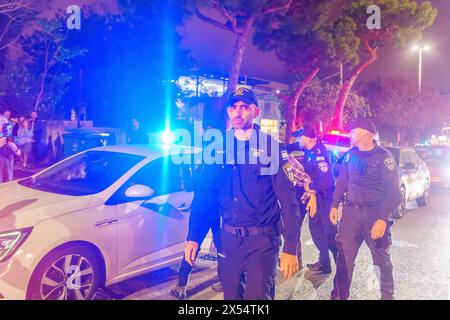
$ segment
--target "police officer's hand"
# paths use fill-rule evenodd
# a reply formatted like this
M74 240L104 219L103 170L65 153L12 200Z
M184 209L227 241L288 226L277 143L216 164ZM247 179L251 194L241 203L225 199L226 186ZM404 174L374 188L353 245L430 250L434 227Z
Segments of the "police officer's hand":
M282 251L280 258L280 271L283 273L284 277L288 278L292 277L295 273L299 271L299 266L298 259L297 255L288 254L283 252Z
M374 224L371 230L371 237L374 241L375 240L382 238L384 235L387 227L387 223L383 220L378 219Z
M329 215L330 219L330 222L331 220L332 224L337 225L339 220L340 220L342 215L342 211L339 211L338 208L332 208Z
M185 245L184 252L184 257L187 262L192 266L193 266L194 262L195 262L198 251L199 244L197 242L193 241L187 241Z
M317 203L316 194L314 193L310 193L310 198L308 202L306 207L306 211L308 212L310 217L312 218L316 215L317 211Z

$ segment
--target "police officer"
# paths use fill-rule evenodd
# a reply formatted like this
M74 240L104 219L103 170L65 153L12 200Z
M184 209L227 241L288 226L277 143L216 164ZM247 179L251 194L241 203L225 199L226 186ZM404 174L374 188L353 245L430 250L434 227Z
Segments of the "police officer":
M327 274L331 272L331 268L329 252L330 250L335 260L337 256L337 249L335 240L336 232L336 227L332 225L329 219L329 212L331 207L333 188L334 190L334 179L332 174L330 158L327 149L318 139L316 130L310 126L306 125L301 129L291 135L297 138L299 142L290 145L291 154L297 162L297 166L304 170L311 180L309 183L305 184L298 195L304 198L306 196L301 192L306 192L307 198L312 196L312 200L316 201L317 209L312 211L309 206L300 205L302 210L301 216L304 217L307 210L309 213L309 228L314 243L319 251L319 260L315 263L306 265L310 270Z
M252 124L260 111L253 91L245 88L238 88L231 95L226 105L233 129L227 132L223 154L225 160L222 164L205 166L205 174L210 178L203 183L201 192L197 192L194 198L190 220L202 221L197 217L213 212L216 207L222 216L221 239L222 248L218 259L225 300L263 300L274 299L277 264L279 259L280 269L286 278L298 271L297 249L299 234L299 209L295 194L292 175L289 173L292 166L288 161L287 153L281 154L274 139L264 134ZM203 223L190 224L189 236L185 248L185 256L187 261L192 264L198 251L199 237L207 226ZM263 155L271 155L270 162L260 161ZM284 237L283 251L280 256L281 232ZM245 163L241 162L243 154L245 158Z
M344 161L334 194L330 218L333 224L339 223L337 236L338 256L336 275L334 281L334 288L331 295L331 299L348 299L354 266L354 262L363 240L370 249L374 265L379 269L380 275L381 299L394 299L393 267L390 252L391 239L390 224L390 215L398 206L401 202L402 197L399 185L399 170L391 153L383 147L377 145L374 139L377 130L373 122L367 119L359 119L352 125L351 136L352 143L355 147L349 151ZM339 203L344 200L344 205L342 213L338 212Z

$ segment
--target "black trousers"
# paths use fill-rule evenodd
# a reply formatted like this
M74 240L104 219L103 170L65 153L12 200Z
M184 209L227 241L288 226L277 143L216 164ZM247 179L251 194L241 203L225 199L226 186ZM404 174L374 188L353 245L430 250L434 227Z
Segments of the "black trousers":
M375 241L371 239L370 233L373 225L376 220L372 217L376 213L367 208L359 209L347 206L344 206L341 220L338 227L338 232L336 237L338 249L337 267L332 296L339 299L348 299L350 293L350 289L356 256L362 243L365 242L371 253L374 265L379 270L380 278L380 290L383 295L394 295L393 266L390 253L391 237L390 227L387 227L385 235L382 238Z
M219 255L219 267L221 271L221 279L225 300L273 300L275 296L275 291L278 259L281 245L281 237L277 234L254 235L245 237L240 237L222 230L222 254Z
M329 214L331 206L332 198L326 199L319 194L317 194L317 214L312 218L309 217L309 228L312 239L316 247L319 251L319 262L322 264L330 264L330 258L329 253L331 252L335 261L337 258L337 252L336 239L337 227L332 224L329 218ZM306 210L306 205L300 203L300 208L302 224L307 213ZM301 251L301 243L299 249L299 254Z

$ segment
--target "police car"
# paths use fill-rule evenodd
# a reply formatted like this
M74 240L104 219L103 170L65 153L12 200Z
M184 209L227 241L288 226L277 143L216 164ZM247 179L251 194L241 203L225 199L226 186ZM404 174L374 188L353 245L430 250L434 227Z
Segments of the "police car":
M29 178L0 185L0 299L47 299L51 300L82 299L91 299L99 287L111 284L179 262L183 252L193 194L186 189L187 177L183 173L183 165L176 165L170 158L173 154L182 152L192 154L200 150L188 147L166 148L162 146L107 146L88 150L70 157Z
M324 144L332 157L332 162L334 162L338 159L351 148L351 142L350 133L345 131L339 130L332 130L324 134L321 138L322 143Z

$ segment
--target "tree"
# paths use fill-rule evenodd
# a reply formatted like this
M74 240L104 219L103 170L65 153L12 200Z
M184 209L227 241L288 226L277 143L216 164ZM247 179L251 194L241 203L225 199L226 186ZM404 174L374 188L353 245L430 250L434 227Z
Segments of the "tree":
M15 45L18 40L20 39L21 33L26 21L28 21L32 14L32 10L30 9L31 1L27 0L16 0L12 1L8 1L7 3L0 4L0 56L4 55L7 49Z
M355 36L360 39L359 52L359 64L352 70L349 78L345 80L340 90L338 99L336 105L336 110L332 122L332 126L337 127L342 127L342 118L343 110L350 92L359 75L371 65L377 61L379 53L379 48L390 45L402 46L413 40L418 40L422 35L423 31L434 23L437 13L437 11L428 0L419 4L415 1L407 0L379 0L375 1L367 0L357 0L350 5L344 7L341 14L334 23L335 28L338 29L343 25L351 26L351 28L346 27L347 30L352 30L353 34L347 35L351 38ZM374 4L378 5L381 10L381 29L369 29L367 26L368 15L367 14L367 8ZM363 55L369 54L369 59L363 60Z
M393 140L399 145L408 140L418 140L419 136L439 132L450 119L450 104L440 94L439 90L425 85L421 93L418 92L416 82L401 78L391 78L383 80L378 80L365 85L364 91L373 106L374 118L383 130L393 136Z
M72 79L71 86L77 88L82 87L82 100L88 110L91 119L99 126L122 126L134 117L149 125L149 131L165 130L166 121L172 114L178 92L173 82L189 69L195 62L189 51L180 49L181 36L175 31L182 23L186 11L175 0L119 0L120 15L106 15L94 14L83 20L82 30L69 40L70 47L77 45L87 50L86 54L75 59L74 68L78 74L81 70L83 75L81 81L77 75ZM79 100L79 90L72 90L66 97L67 104Z
M345 52L347 61L354 60L357 53L357 45L349 46L349 39L341 36L333 37L333 33L339 35L346 31L345 29L332 30L327 18L336 6L328 1L315 1L307 4L303 2L287 12L276 12L261 19L256 25L253 40L256 46L263 51L273 51L281 61L283 61L288 71L295 74L298 80L293 86L289 95L279 94L286 107L287 132L295 131L301 123L297 117L298 103L302 94L311 82L318 74L321 68L336 68L342 60ZM347 50L342 50L342 46L348 46ZM289 133L285 138L289 140ZM357 41L352 38L350 40Z
M276 12L286 11L291 8L296 1L292 0L190 0L188 6L202 21L236 34L236 40L234 45L228 86L228 91L232 91L236 88L247 42L253 26L257 20ZM214 14L219 16L219 19L215 19Z
M299 104L300 106L298 121L302 123L307 123L316 124L321 122L324 128L328 128L334 112L334 107L338 97L339 85L332 83L315 80L305 91L300 100ZM347 108L345 110L344 119L344 123L349 123L353 119L357 117L367 117L372 115L372 107L368 100L360 94L356 92L351 92L349 96Z
M37 82L38 88L32 110L37 111L46 101L45 108L40 111L56 111L55 108L67 90L66 84L71 80L71 62L76 56L84 53L84 50L76 47L68 48L65 42L67 39L70 31L66 28L65 21L65 16L59 15L55 19L49 20L42 19L37 22L38 26L32 36L25 38L21 41L23 49L29 60L29 67L37 77ZM51 86L57 86L52 90L47 90Z

